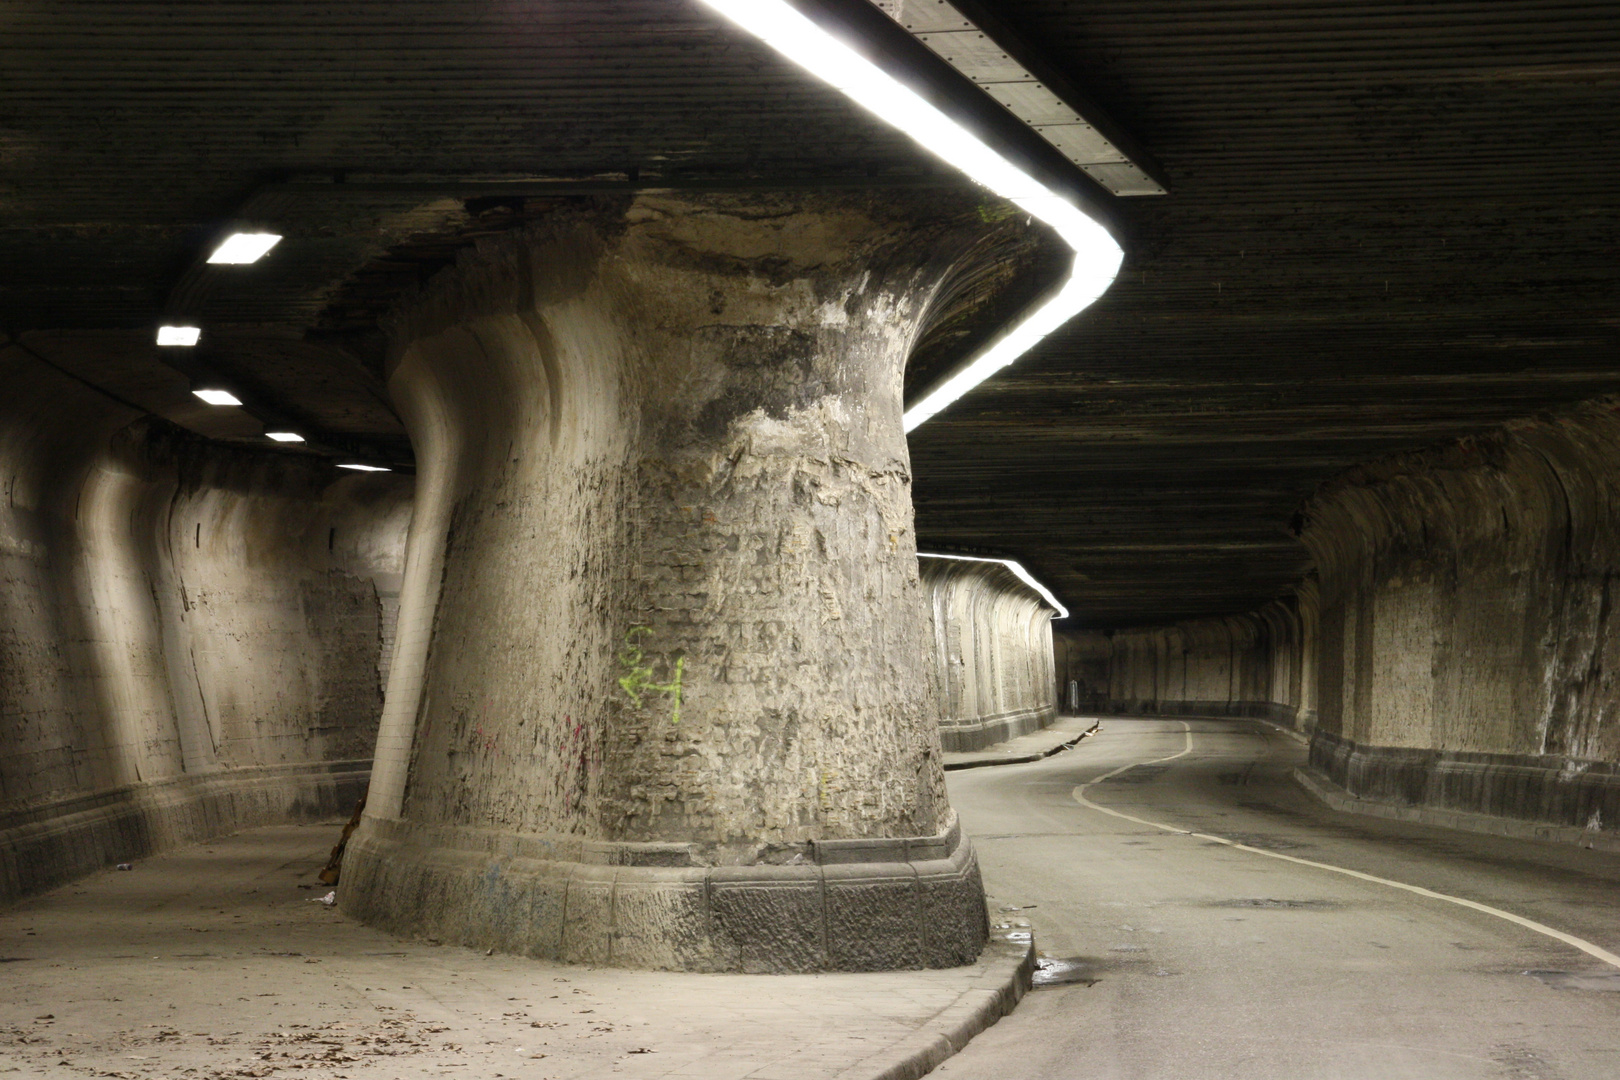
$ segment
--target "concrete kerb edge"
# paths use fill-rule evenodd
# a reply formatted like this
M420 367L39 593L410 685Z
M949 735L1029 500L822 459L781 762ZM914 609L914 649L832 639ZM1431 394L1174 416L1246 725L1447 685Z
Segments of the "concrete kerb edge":
M920 1028L874 1056L837 1074L834 1080L918 1080L965 1047L970 1040L1010 1013L1031 987L1035 964L1035 946L1025 930L1021 939L1003 932L993 932L987 948L986 970L980 978L982 985L968 990Z
M1310 736L1280 722L1266 718L1256 717L1249 718L1257 723L1263 724L1276 729L1281 733L1290 737L1304 745L1308 746L1310 742Z
M944 771L955 771L994 766L1029 763L1039 761L1075 747L1085 738L1099 733L1101 729L1100 719L1090 728L1071 739L1041 752L1004 758L952 763L943 764Z
M1527 840L1570 844L1587 849L1620 854L1620 839L1576 827L1498 817L1489 815L1400 804L1357 796L1304 767L1296 767L1292 774L1294 781L1310 795L1334 810L1469 832Z

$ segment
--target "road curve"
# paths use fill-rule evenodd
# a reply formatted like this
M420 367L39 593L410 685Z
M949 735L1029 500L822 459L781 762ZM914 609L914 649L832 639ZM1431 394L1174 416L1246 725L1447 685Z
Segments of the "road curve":
M1073 982L1034 992L1015 1012L940 1067L936 1076L992 1080L1270 1078L1568 1080L1620 1077L1620 863L1618 856L1335 813L1303 794L1288 777L1305 753L1296 738L1252 721L1107 719L1101 735L1045 762L950 774L951 797L977 847L996 919L1029 921L1044 956L1066 961Z

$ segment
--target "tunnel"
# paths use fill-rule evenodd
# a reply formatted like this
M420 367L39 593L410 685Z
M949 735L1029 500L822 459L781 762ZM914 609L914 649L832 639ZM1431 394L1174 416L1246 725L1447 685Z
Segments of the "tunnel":
M0 1073L48 1077L998 1077L1611 1077L1620 1051L1620 144L1620 11L1574 0L1233 4L1216 0L428 0L279 3L37 0L0 14Z

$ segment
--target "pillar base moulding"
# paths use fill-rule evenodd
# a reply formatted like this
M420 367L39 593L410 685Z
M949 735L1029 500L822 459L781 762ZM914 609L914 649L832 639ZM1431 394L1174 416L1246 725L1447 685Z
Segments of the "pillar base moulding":
M771 853L783 862L716 866L695 865L704 855L696 844L593 841L514 834L462 827L410 828L399 822L367 818L347 847L344 872L348 911L385 929L468 946L576 963L689 971L802 972L951 967L974 961L989 931L976 857L955 821L939 836L813 842Z

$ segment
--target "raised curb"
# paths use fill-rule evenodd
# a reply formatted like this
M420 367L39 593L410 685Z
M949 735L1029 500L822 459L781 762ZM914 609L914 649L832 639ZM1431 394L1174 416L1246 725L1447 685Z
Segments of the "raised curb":
M964 1047L974 1037L1011 1012L1031 986L1035 963L1035 949L1028 932L993 931L986 949L986 972L978 978L984 985L970 989L917 1030L872 1057L837 1074L835 1080L918 1080Z
M1293 780L1308 793L1334 810L1489 835L1545 842L1565 843L1593 850L1620 854L1620 839L1591 830L1574 827L1497 817L1491 815L1407 805L1357 796L1303 767L1293 769Z
M1041 752L1008 757L956 762L946 762L943 766L944 771L954 771L993 766L1028 763L1042 760L1074 747L1085 738L1099 733L1101 728L1100 720L1089 729L1080 733L1073 738Z

